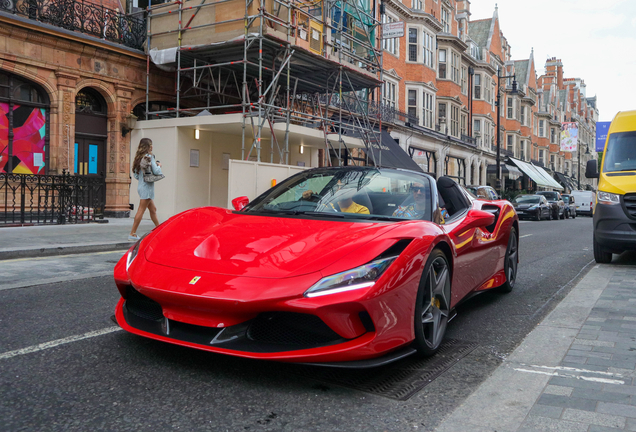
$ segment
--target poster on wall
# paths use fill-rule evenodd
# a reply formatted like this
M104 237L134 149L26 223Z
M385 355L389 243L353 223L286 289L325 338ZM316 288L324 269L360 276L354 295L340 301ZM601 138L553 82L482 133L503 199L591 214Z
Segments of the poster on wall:
M608 132L611 122L596 122L596 143L595 148L596 152L603 152Z
M561 138L560 145L560 151L573 152L577 151L578 139L578 125L574 122L566 122L562 124Z
M9 151L9 104L0 102L0 172L7 172L8 168L7 164L10 158L12 159L13 173L28 174L43 174L45 170L45 162L46 148L45 144L46 128L46 118L45 109L22 106L17 104L13 106L12 143L12 151L10 156Z

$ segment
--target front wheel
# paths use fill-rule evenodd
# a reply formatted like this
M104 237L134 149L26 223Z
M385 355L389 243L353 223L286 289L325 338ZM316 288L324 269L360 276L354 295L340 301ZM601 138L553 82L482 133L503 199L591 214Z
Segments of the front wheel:
M598 263L611 263L612 259L612 253L606 251L599 245L594 236L593 241L593 248L595 261Z
M501 292L507 293L511 292L515 286L518 263L518 242L515 227L511 228L507 249L504 260L504 270L506 277L506 281L500 288Z
M417 295L414 319L414 331L415 335L414 346L420 356L432 356L439 348L444 336L450 312L451 290L451 281L450 268L445 255L440 249L434 249L431 254L424 269Z

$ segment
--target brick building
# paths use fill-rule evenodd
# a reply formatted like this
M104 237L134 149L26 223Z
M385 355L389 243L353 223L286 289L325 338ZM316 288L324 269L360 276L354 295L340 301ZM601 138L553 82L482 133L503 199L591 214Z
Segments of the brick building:
M545 75L538 77L533 52L524 60L513 60L510 46L501 29L497 8L490 19L471 20L470 1L438 0L386 0L383 22L405 21L405 35L401 38L383 40L384 88L383 101L403 113L404 122L392 125L391 134L425 171L438 175L449 175L463 184L489 184L496 187L496 162L497 140L499 135L502 184L506 189L571 189L574 183L572 177L591 155L584 152L593 139L598 112L595 108L595 99L586 100L584 83L581 79L563 80L561 67L548 61ZM561 122L572 121L578 123L583 150L579 164L577 154L560 151ZM512 160L534 164L548 181L538 183L516 167ZM500 118L497 122L497 96L500 90ZM553 179L567 176L560 187Z
M150 101L170 101L172 97L173 76L148 65L143 49L145 26L143 19L119 14L123 8L119 1L70 2L34 0L17 0L0 4L0 115L5 126L0 132L0 172L22 174L60 174L64 171L79 176L101 178L105 183L105 212L111 216L125 216L129 213L130 155L130 136L128 129L133 108L146 103L146 81L149 80ZM20 132L36 130L27 140L20 140Z

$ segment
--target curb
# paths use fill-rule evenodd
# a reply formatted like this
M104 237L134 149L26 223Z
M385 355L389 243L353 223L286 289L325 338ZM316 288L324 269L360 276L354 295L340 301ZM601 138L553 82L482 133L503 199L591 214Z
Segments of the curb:
M65 245L46 247L39 247L23 249L0 251L0 261L14 259L64 255L111 251L126 250L133 246L134 242L116 242L114 243L108 243L81 245Z
M552 375L551 371L558 368L586 322L592 310L602 295L616 269L613 265L595 264L590 270L555 307L521 342L516 348L495 370L487 379L435 428L435 432L480 431L491 431L512 432L530 430L525 422L529 414L545 390ZM581 421L581 430L587 430L588 425ZM564 430L557 427L548 430Z

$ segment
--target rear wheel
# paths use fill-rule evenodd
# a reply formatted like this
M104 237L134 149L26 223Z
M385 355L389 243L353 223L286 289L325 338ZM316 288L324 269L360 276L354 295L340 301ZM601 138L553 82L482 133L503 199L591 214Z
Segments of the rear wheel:
M432 356L439 348L444 336L450 312L451 288L450 268L445 255L441 250L435 249L430 255L424 270L418 291L415 310L414 323L414 331L415 335L414 346L421 356Z
M518 262L518 242L515 228L513 227L511 230L505 257L504 260L504 269L506 277L506 282L499 288L503 292L508 293L512 291L515 285Z
M598 263L611 263L612 259L612 253L606 251L599 245L594 236L593 241L593 248L595 261Z

